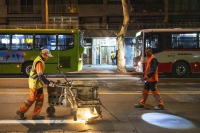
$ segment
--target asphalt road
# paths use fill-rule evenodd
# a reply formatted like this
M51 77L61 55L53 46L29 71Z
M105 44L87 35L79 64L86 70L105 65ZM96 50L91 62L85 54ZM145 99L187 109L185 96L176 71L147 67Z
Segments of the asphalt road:
M103 77L108 76L106 77L120 76L114 73L107 73L97 74L93 73L95 74L91 73L93 74L85 73L68 73L64 75L66 76L64 77L69 78L83 78L88 77L86 78L99 77ZM27 78L22 74L0 74L0 78ZM65 78L61 75L63 74L46 74L46 77L49 78ZM175 77L174 77L170 74L159 74L159 78L177 78ZM140 77L142 76L141 74L137 73L133 74L126 75L120 74L124 76ZM200 78L200 74L193 74L187 77L188 78ZM179 79L181 79L180 77Z
M160 111L153 110L156 103L151 93L146 104L147 109L138 109L134 108L134 104L139 102L141 98L141 91L144 85L144 82L139 81L140 75L87 75L74 75L75 77L67 76L67 80L75 82L85 82L97 81L99 85L99 93L102 104L101 109L102 109L103 119L99 118L92 124L87 124L81 114L81 108L78 115L78 121L74 123L71 113L71 109L68 107L56 107L56 114L52 117L47 117L46 110L49 105L47 104L48 95L46 90L46 86L44 86L45 102L41 114L46 116L46 119L37 121L31 119L33 108L32 106L26 114L28 120L19 120L15 112L29 96L28 82L28 78L18 77L20 78L0 78L0 132L74 132L87 132L98 133L103 132L122 133L161 133L159 132L166 133L172 132L179 133L200 133L200 105L200 78L164 78L166 77L159 78L158 88L165 105L165 109ZM65 81L65 79L49 76L50 80L56 81L57 80Z

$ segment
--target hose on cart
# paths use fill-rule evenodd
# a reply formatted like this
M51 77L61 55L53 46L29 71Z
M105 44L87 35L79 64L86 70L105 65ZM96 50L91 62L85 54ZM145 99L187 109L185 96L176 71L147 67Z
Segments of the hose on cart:
M69 84L69 82L62 72L59 68L58 66L57 68L58 70L62 75L65 79L68 84Z

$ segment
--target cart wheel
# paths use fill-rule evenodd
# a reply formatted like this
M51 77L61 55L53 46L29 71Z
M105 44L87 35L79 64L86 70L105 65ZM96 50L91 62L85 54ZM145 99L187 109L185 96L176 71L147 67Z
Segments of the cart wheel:
M77 111L73 111L72 113L74 118L74 121L77 121Z
M48 115L53 115L55 112L55 108L53 106L49 106L51 107L48 107L46 111Z

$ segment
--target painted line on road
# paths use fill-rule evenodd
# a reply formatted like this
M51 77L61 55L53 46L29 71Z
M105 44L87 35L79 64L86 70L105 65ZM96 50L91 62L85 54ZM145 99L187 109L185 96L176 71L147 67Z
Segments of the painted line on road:
M72 123L85 123L85 120L79 120L75 121L71 120L0 120L0 124L57 124Z
M158 91L162 94L200 94L200 91ZM134 91L136 92L132 91L128 92L129 91L113 91L111 92L108 91L104 92L99 92L99 94L140 94L141 96L142 92L143 91L136 91L138 92Z
M20 95L25 94L30 94L30 92L0 92L0 95L12 94L16 94ZM48 93L43 93L46 94Z
M143 92L141 91L99 91L99 94L140 94ZM162 94L200 94L200 91L158 91ZM0 92L0 95L17 95L30 94L30 92ZM49 94L46 92L44 92L44 94Z

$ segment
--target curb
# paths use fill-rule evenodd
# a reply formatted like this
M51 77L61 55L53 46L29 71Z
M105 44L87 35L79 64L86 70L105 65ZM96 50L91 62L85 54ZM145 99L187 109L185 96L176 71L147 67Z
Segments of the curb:
M134 72L120 73L106 73L94 72L88 73L90 72L86 73L82 72L84 73L63 73L66 75L90 75L91 73L91 75L95 74L102 75L100 74L105 75L141 75L144 73L140 72Z

